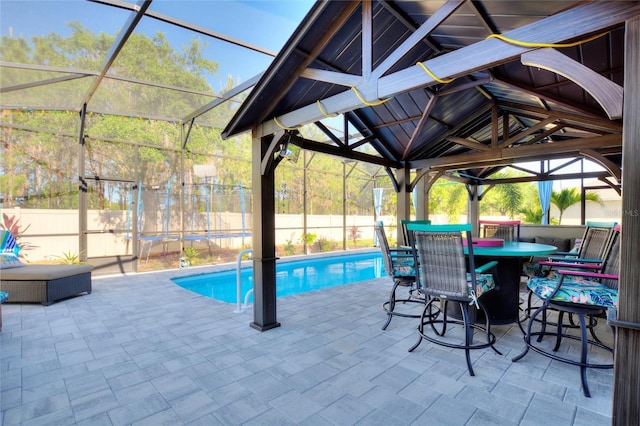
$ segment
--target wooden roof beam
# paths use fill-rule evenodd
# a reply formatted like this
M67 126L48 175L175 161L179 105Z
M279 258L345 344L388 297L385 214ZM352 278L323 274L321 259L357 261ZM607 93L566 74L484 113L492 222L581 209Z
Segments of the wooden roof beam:
M558 43L576 39L588 34L604 30L640 13L640 3L630 2L593 2L580 5L509 32L505 35L510 38L520 40L534 40L544 43ZM424 63L439 78L455 78L511 61L534 48L516 46L494 39L487 39L433 58ZM379 78L374 86L378 98L384 98L437 84L436 80L416 65ZM322 100L327 113L342 113L363 107L355 92L348 90ZM277 119L289 126L297 126L324 119L323 115L314 103L282 115ZM259 136L274 133L279 128L272 118L258 126L255 133ZM365 98L374 89L367 87Z
M547 102L549 101L573 110L578 111L582 114L596 118L596 117L600 117L598 110L580 105L574 102L570 102L566 99L559 96L553 95L538 88L533 88L520 82L509 80L503 76L501 77L494 76L495 82L525 93L535 97L542 109L549 111L549 108Z
M549 174L540 174L532 176L525 176L509 178L503 178L497 179L485 178L482 182L483 185L494 184L492 185L512 183L522 183L544 181L561 180L584 179L600 179L608 176L607 172L603 171L599 171L595 172L562 174L555 175Z
M620 183L622 178L622 173L621 168L603 155L596 151L592 149L584 149L580 151L582 155L589 158L595 162L603 166L612 176L616 178L617 182Z
M437 27L462 5L465 1L457 0L449 0L441 7L417 29L395 50L376 67L371 76L373 79L378 79L406 55L412 49L431 33Z
M310 151L331 155L342 158L345 158L397 169L404 166L400 163L384 158L352 150L349 148L346 150L343 148L302 138L303 137L296 137L291 139L291 143L303 149Z
M429 118L431 112L435 106L437 102L438 96L433 96L429 98L429 99L421 117L412 134L403 152L402 159L405 160L412 145L415 141L419 135L423 128Z
M481 151L487 151L491 149L491 147L487 145L480 143L480 142L462 138L451 136L447 136L446 140L469 148L474 150Z
M411 168L425 168L444 167L449 169L477 167L477 164L491 164L491 162L506 159L528 160L534 157L542 157L554 154L580 155L580 152L586 149L595 149L613 147L617 147L622 145L622 135L616 134L596 137L576 139L549 144L541 144L508 148L500 148L487 151L462 154L428 159L411 162Z
M522 143L519 145L531 145L536 143L558 132L564 128L566 126L563 124L558 124L552 128L544 131L544 132L534 137L533 138ZM588 137L586 134L584 137Z
M521 55L521 61L524 65L541 68L553 72L573 81L591 95L601 106L608 115L610 119L618 119L622 117L623 96L623 88L609 79L554 49L548 48L532 51Z
M558 119L552 117L541 121L535 125L524 130L504 141L500 145L500 147L505 147L514 144L525 137L530 135L544 128L548 125L554 123Z
M515 113L527 112L531 114L530 117L538 119L552 117L554 117L568 124L567 127L571 127L571 123L579 123L585 126L592 127L595 129L603 129L610 132L622 132L622 124L618 122L599 117L586 117L581 115L558 111L549 111L542 108L532 106L513 102L497 102L500 107Z

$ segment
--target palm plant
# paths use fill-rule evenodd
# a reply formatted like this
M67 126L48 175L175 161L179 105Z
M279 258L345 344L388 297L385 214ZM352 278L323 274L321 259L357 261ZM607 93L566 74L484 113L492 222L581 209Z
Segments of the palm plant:
M80 261L80 255L79 253L75 253L70 250L66 252L65 253L64 251L62 255L54 255L54 257L58 258L60 261L60 263L70 265L82 263Z
M517 212L523 216L523 222L525 223L538 224L542 223L542 219L543 215L542 209L540 205L535 206L537 207L526 207L522 208ZM554 218L550 218L549 223L552 224L556 224L557 220Z
M558 223L560 224L565 210L571 206L581 201L581 196L577 188L567 188L560 191L561 192L552 191L551 203L560 211ZM592 201L597 202L603 206L603 202L598 194L592 192L588 192L584 194L587 201Z
M501 195L502 201L501 205L505 212L510 218L514 218L517 213L519 208L522 203L523 199L523 195L518 184L504 184L497 187Z
M199 257L199 252L196 248L192 247L185 247L183 251L183 257L189 265L194 265L197 261Z

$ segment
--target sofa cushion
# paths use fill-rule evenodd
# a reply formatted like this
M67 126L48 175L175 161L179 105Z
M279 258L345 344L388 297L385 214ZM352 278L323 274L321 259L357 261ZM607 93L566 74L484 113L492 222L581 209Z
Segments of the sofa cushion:
M569 252L572 248L571 243L571 239L564 238L544 237L537 236L535 239L535 243L551 245L557 247L558 251L563 252Z
M42 265L38 264L34 265L29 264L22 268L11 269L6 271L3 270L1 277L3 281L47 281L81 274L93 271L93 266L88 264L68 265Z

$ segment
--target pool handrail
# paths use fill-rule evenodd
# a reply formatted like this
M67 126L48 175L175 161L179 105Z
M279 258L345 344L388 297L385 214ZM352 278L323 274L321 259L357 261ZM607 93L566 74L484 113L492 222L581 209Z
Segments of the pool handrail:
M241 267L242 257L246 254L252 255L253 251L252 249L246 249L239 252L237 259L237 284L236 295L237 293L236 302L236 310L232 311L235 313L242 313L247 306L248 296L248 292L245 301L244 307L243 309L242 302L241 275Z

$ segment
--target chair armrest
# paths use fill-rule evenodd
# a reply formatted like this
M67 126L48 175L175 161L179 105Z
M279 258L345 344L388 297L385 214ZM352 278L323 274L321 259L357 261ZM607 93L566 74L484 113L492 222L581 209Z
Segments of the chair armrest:
M408 259L413 258L413 251L410 249L389 249L389 254L392 259Z
M496 261L491 261L477 268L474 269L475 273L482 273L491 268L497 265L499 263Z
M539 264L544 266L573 268L586 269L590 269L599 270L602 266L599 264L593 264L589 263L583 264L579 264L567 262L560 262L540 261Z
M565 256L570 256L574 257L578 255L578 253L576 252L572 252L558 251L554 254L556 255Z
M408 256L412 256L413 254L413 250L409 248L390 248L389 251L391 255L398 256L404 256L404 255Z
M558 273L564 275L578 276L585 277L589 277L603 279L614 279L618 280L620 275L615 274L611 274L597 273L586 271L559 270Z
M569 262L586 263L601 263L604 261L601 259L577 258L572 258L553 256L549 256L549 261Z

